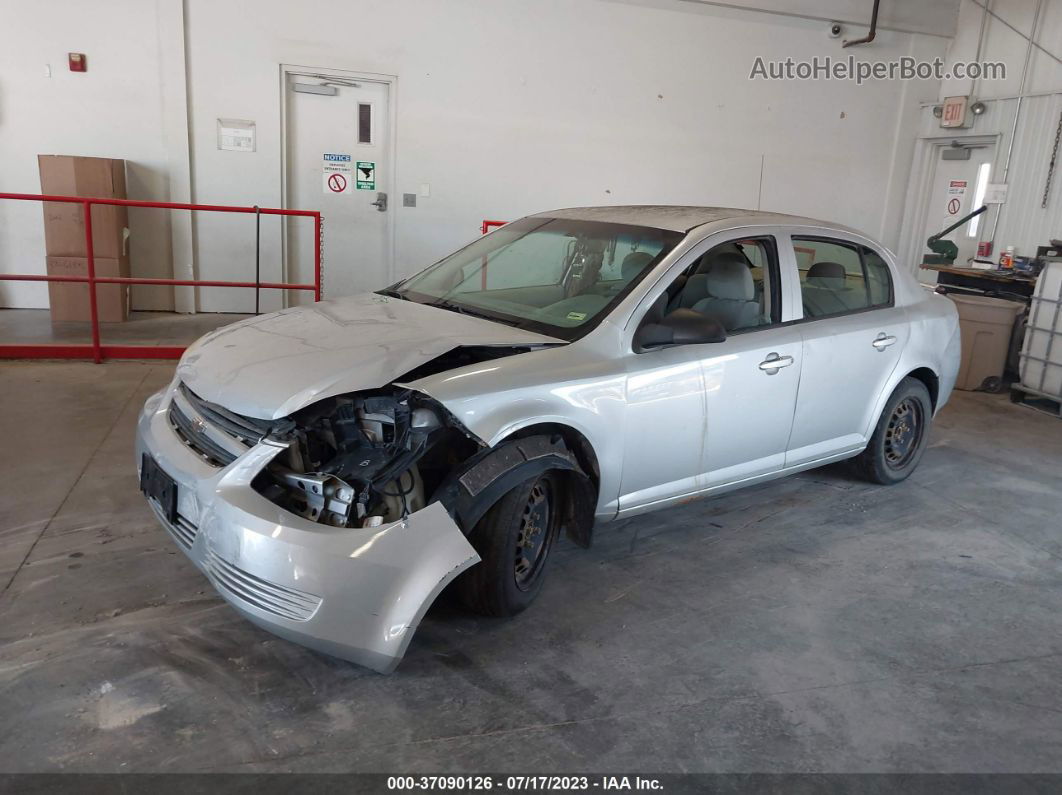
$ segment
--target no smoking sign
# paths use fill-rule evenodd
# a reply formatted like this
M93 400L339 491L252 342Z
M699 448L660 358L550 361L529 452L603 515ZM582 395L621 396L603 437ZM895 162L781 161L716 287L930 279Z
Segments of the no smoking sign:
M323 158L323 192L329 195L353 193L351 156L346 154L336 154L324 153Z
M342 193L347 192L349 185L347 177L339 173L329 174L326 181L327 188L334 193Z

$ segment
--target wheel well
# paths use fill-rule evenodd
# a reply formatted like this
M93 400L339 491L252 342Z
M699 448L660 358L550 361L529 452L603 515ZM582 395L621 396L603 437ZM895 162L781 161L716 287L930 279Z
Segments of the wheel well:
M936 409L939 391L939 378L932 370L926 367L922 367L914 370L907 375L922 382L926 387L930 395L932 406L934 413Z
M598 490L600 481L600 472L597 457L588 439L581 433L572 427L558 423L540 423L519 429L509 438L520 438L538 435L559 435L564 441L569 450L575 455L581 468L594 485L595 495Z

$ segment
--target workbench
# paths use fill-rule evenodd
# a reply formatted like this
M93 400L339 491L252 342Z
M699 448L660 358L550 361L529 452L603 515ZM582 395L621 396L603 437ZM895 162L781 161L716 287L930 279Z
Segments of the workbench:
M942 285L959 288L964 288L1002 297L1015 297L1028 301L1035 288L1036 276L1021 272L990 270L981 270L967 267L921 264L920 268L937 272L937 282Z

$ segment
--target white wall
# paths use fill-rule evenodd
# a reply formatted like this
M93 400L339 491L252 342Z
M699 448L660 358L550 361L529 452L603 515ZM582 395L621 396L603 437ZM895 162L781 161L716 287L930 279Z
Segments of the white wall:
M163 102L156 3L139 0L114 0L93 4L71 0L39 2L0 0L0 191L40 193L37 154L85 155L128 159L127 188L130 199L167 200L171 170L162 115ZM42 209L39 203L0 201L0 272L45 272ZM148 277L168 277L172 274L170 228L167 210L130 209L132 273ZM0 282L0 306L48 307L47 286L42 283ZM135 287L133 306L146 309L172 309L171 288ZM88 72L78 75L67 70L67 52L87 52ZM51 64L52 77L45 77L45 64Z
M397 195L430 182L433 194L414 208L396 207L395 276L407 275L474 236L483 217L507 219L553 207L584 204L679 203L730 205L808 214L845 222L895 243L919 101L936 97L937 84L769 83L747 79L755 56L807 58L841 51L839 41L827 38L823 22L680 2L630 3L559 0L475 2L471 0L348 3L343 0L323 0L310 8L279 0L262 0L249 15L246 4L232 0L189 0L187 17L195 190L197 201L274 204L281 202L279 63L398 75ZM235 278L248 262L247 240L237 219L229 221L231 235L221 235L223 220L211 219L209 236L199 229L201 273ZM876 43L859 51L866 58L943 55L945 38L880 31ZM253 118L258 124L258 151L252 155L216 151L217 117Z
M395 276L410 273L476 235L483 217L508 218L557 206L652 202L732 205L807 214L851 224L896 245L921 102L936 98L937 84L748 81L755 56L804 59L830 54L882 60L908 54L927 59L944 53L949 19L939 4L898 1L892 23L918 33L881 29L874 44L843 52L821 19L863 19L856 0L801 0L796 17L680 0L357 0L324 0L296 5L286 0L185 0L182 43L180 0L117 0L91 5L64 0L29 3L0 0L0 184L5 190L35 191L37 152L103 155L129 159L131 197L167 199L187 185L188 159L180 144L184 84L172 72L186 66L193 199L205 203L281 205L280 63L397 75L397 195L430 182L433 194L411 209L395 205ZM253 259L247 219L204 215L196 221L196 271L201 278L247 278ZM43 267L39 208L9 208L0 202L0 267L13 270ZM173 271L169 245L192 237L166 227L165 212L143 211L134 215L135 272L164 276ZM217 117L254 119L259 133L254 155L217 151ZM247 308L249 296L216 289L199 291L201 309ZM279 225L265 227L263 277L279 277ZM8 305L47 305L42 286L0 287ZM88 52L89 74L75 76L64 71L67 50ZM190 252L179 251L177 273L191 269ZM53 63L53 79L40 76L45 62ZM787 5L760 0L776 12ZM156 305L140 294L137 306ZM863 35L854 23L845 35Z

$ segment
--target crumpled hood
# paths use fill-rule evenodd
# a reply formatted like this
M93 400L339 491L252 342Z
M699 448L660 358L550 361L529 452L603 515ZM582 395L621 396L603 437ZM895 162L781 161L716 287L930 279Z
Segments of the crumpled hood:
M177 375L199 396L242 415L265 419L279 418L329 396L383 386L413 369L461 345L532 345L564 342L560 340L476 317L370 293L285 310L240 321L208 334L189 347L177 368Z

